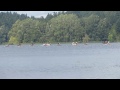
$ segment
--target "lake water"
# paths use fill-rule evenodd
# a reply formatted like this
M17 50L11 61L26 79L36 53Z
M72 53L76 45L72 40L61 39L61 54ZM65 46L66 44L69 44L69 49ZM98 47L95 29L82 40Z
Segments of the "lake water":
M120 77L120 43L112 43L109 45L105 45L101 43L89 43L88 45L80 44L76 46L72 46L71 44L63 44L60 46L55 45L57 44L53 44L50 46L43 46L40 44L38 44L33 46L27 45L23 45L20 47L13 45L6 47L2 45L0 45L0 79L119 79Z

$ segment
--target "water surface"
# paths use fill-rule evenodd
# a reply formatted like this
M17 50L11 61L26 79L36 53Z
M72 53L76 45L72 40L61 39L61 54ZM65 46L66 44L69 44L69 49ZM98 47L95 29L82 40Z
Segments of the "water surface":
M113 78L115 79L120 78L120 43L112 43L109 45L105 45L101 43L89 43L88 45L80 44L76 46L72 46L71 44L63 44L60 46L55 45L57 44L53 44L50 46L43 46L40 44L35 45L33 46L27 45L23 45L20 47L13 45L6 47L2 45L0 45L0 78L3 79L57 79L99 79L109 79Z

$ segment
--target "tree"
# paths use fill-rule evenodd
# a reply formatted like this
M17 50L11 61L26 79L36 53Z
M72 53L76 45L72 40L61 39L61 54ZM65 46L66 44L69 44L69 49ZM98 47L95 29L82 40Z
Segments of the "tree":
M86 34L88 34L92 41L94 41L98 39L97 34L97 27L100 20L99 16L97 15L91 14L93 15L91 15L88 17L83 18L85 25L84 26Z
M118 33L120 33L120 19L118 19L116 23L116 27L115 28Z
M117 41L117 34L115 29L115 25L113 26L112 27L110 31L108 36L108 40L112 42Z
M56 42L69 42L75 40L80 41L81 39L79 38L83 36L83 28L80 23L80 20L76 15L72 14L62 14L56 17L51 19L48 23L46 27L47 33L46 33L48 36L50 40L54 40Z
M96 36L98 36L98 41L103 41L104 39L108 39L109 29L110 31L109 23L108 23L106 18L104 18L100 20L98 24L96 32Z
M88 43L88 42L90 39L88 35L86 33L84 38L83 36L83 42L84 44Z
M22 14L20 15L16 13L8 12L1 12L0 15L0 44L7 42L17 43L27 43L34 42L32 43L38 42L42 42L40 43L47 42L69 42L76 41L80 42L85 40L86 42L86 34L88 35L91 41L101 41L105 40L116 41L120 41L120 11L60 11L59 12L55 12L52 14L48 14L45 18L43 17L37 18L33 17L29 17L26 15Z
M31 41L34 42L39 42L40 38L41 38L45 31L45 28L46 24L44 22L36 20L34 20L30 18L22 20L18 20L14 23L16 24L13 24L12 28L9 33L9 37L10 39L13 35L16 39L17 37L18 42L21 43L30 43Z
M8 30L7 26L6 28L5 25L1 25L3 26L0 26L0 44L5 43L3 42L7 42L8 38L7 36Z
M18 44L19 43L16 37L11 36L9 42L9 44Z

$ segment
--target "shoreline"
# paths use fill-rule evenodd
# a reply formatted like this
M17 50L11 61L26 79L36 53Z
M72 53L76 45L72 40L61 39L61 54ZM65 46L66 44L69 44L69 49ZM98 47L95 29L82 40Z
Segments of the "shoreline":
M87 44L92 43L93 44L93 43L101 43L101 44L105 44L102 41L90 41ZM59 42L60 44L72 44L72 42ZM3 44L0 44L0 45L18 45L18 44L8 44L8 43L3 43ZM32 45L31 43L21 43L21 45ZM33 45L37 45L40 44L41 45L41 44L45 44L45 43L34 43ZM58 42L50 42L50 44L58 44ZM84 42L80 42L78 41L78 44L85 44ZM120 42L110 42L110 43L120 43ZM47 42L46 43L47 43Z

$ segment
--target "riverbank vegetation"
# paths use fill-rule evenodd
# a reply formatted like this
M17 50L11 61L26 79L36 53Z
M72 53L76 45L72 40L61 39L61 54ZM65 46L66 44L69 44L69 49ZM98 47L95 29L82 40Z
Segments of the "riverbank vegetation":
M53 14L49 14L44 18L45 17L36 18L32 16L33 17L28 17L27 15L23 14L20 15L16 13L6 12L1 12L0 15L0 44L6 43L10 44L27 43L32 43L30 42L37 43L44 43L49 42L47 43L64 42L82 42L86 43L89 41L103 41L108 40L112 42L120 41L120 11L69 11L63 12L65 11L60 11L58 12L54 12Z

